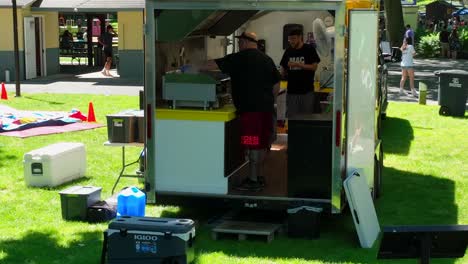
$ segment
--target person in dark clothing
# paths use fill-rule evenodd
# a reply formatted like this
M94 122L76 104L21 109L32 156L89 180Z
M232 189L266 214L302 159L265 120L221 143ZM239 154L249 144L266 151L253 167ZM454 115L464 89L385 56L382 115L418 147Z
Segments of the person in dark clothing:
M83 35L84 34L82 30L82 27L80 26L78 26L78 30L76 34L76 38L79 40L84 40Z
M250 172L249 177L237 189L247 191L256 191L262 189L265 183L262 173L263 167L264 157L272 142L274 106L275 98L279 90L280 75L272 59L258 49L256 33L250 32L245 32L241 35L237 36L239 44L239 52L208 62L202 69L209 70L213 70L218 69L231 77L232 96L234 104L239 115L241 123L241 144L245 146L247 150L250 163Z
M450 53L452 59L456 59L457 57L457 52L460 51L461 45L460 40L458 34L457 27L454 27L451 32L449 37Z
M60 40L60 48L64 50L66 50L67 53L72 53L73 43L73 37L71 33L67 30L65 30Z
M449 42L449 38L450 34L447 30L447 26L444 26L442 31L439 34L439 38L441 50L441 57L444 58L449 58L449 47L450 49Z
M314 113L314 76L320 59L314 47L303 42L303 36L301 30L292 30L289 34L288 39L290 46L284 53L280 62L282 75L288 80L287 89L287 116L289 117L303 113Z
M112 49L113 38L118 36L117 35L114 31L112 26L108 25L106 28L106 32L105 32L101 35L99 39L99 43L103 46L103 51L105 55L106 59L106 61L103 69L101 73L106 76L113 76L109 73L112 64L113 48Z

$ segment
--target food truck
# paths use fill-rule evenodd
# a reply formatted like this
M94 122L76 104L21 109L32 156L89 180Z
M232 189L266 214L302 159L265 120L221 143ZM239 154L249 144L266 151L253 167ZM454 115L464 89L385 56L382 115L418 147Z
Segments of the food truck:
M380 134L380 97L378 59L378 1L368 0L194 0L147 0L145 14L145 79L144 102L146 125L146 165L145 174L148 202L176 204L201 199L207 199L207 207L212 205L209 201L228 203L233 206L282 210L305 206L336 215L347 205L343 182L350 173L358 169L365 176L372 196L377 197L380 191L383 156ZM262 190L254 192L240 191L235 188L248 174L248 161L240 142L239 121L230 99L230 78L219 72L200 72L187 70L184 65L194 65L198 62L222 57L238 50L233 37L245 31L255 31L259 39L260 49L270 56L278 67L282 55L287 46L287 33L294 28L302 30L305 42L314 45L321 60L316 71L314 87L318 105L314 113L288 117L286 131L280 131L265 159L264 174L266 185ZM278 118L284 118L281 106L283 98L278 96Z

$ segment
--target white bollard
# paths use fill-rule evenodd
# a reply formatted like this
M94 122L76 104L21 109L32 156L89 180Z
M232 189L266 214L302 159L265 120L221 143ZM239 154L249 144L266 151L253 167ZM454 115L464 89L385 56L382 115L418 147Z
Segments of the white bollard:
M426 104L427 90L427 85L423 82L419 82L419 104L424 105Z
M5 82L8 83L10 82L10 71L9 70L5 70Z

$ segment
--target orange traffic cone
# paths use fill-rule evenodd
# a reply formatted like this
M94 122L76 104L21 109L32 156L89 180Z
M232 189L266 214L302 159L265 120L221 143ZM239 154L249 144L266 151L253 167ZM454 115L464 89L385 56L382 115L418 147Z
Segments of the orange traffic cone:
M94 111L93 104L91 101L89 104L88 113L87 122L96 122L95 114Z
M5 86L5 85L2 81L2 85L1 98L3 100L8 100L8 97L7 92Z

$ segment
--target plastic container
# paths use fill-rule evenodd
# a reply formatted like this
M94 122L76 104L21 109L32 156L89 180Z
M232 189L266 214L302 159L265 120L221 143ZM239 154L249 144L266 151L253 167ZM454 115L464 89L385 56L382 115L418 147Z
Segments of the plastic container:
M146 195L136 187L130 187L123 190L118 194L117 199L117 217L124 216L134 216L141 217L145 216Z
M144 121L144 110L126 110L115 114L107 115L108 141L114 143L127 143L138 142L143 143L145 138Z
M324 210L320 208L316 208L305 206L301 206L296 208L292 208L287 210L288 214L287 222L288 226L288 236L290 237L311 239L315 239L320 237L320 230L319 226L320 222L320 214Z
M134 113L125 112L121 112L113 115L107 115L107 120L108 138L109 142L116 143L129 143L134 142L136 129L136 119Z
M87 210L89 206L95 203L101 199L101 187L87 186L73 186L71 187L59 192L61 200L62 218L65 220L81 220L83 221L87 219Z
M60 142L39 149L33 150L25 154L23 158L23 162L25 181L28 186L32 186L41 187L46 186L53 187L61 184L84 176L86 169L86 153L84 143Z

